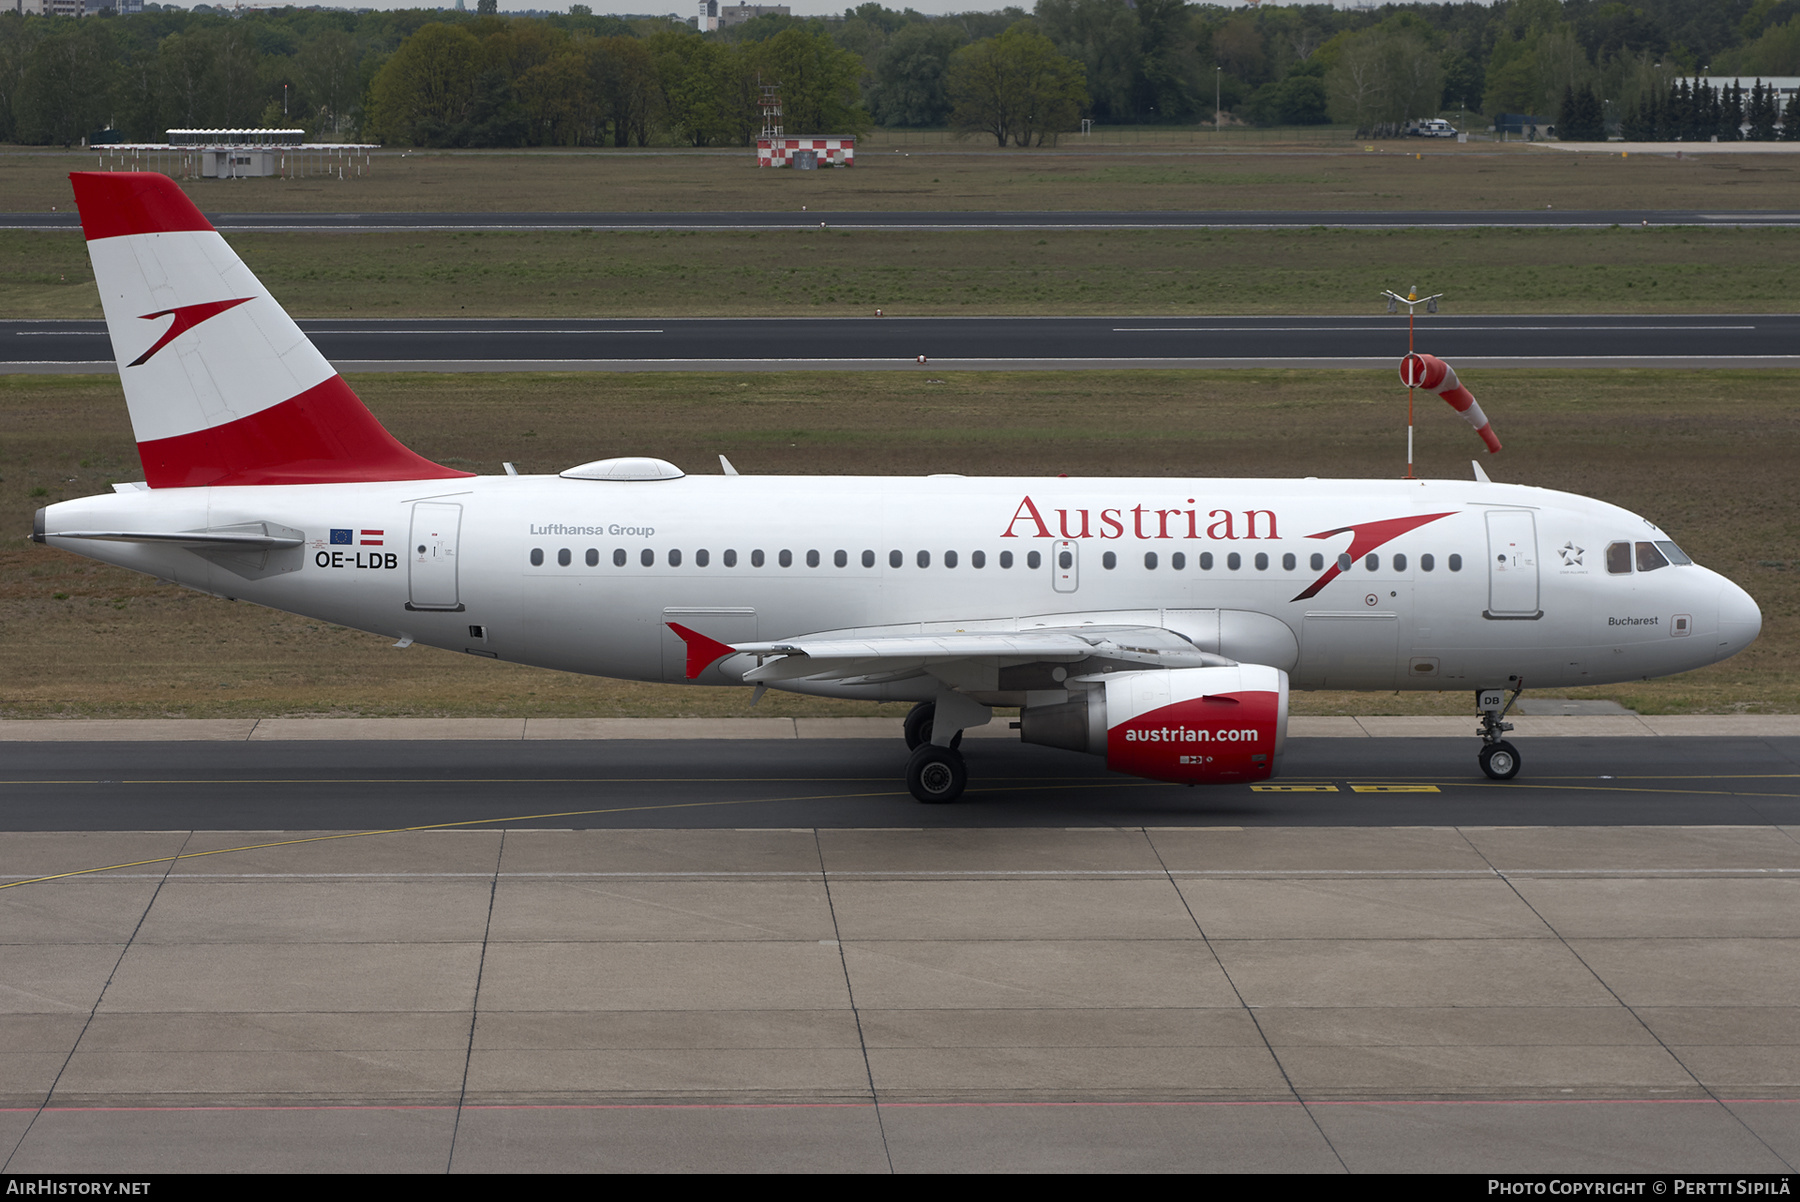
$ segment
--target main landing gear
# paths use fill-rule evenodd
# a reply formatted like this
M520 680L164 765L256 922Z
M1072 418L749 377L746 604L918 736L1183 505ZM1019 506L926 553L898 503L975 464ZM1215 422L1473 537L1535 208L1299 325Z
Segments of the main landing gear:
M906 776L909 791L920 803L939 804L954 802L963 793L968 781L968 771L958 748L963 740L963 729L958 729L945 746L932 742L937 702L927 701L915 705L904 721L905 740L912 753L907 765Z
M1477 694L1477 706L1481 713L1481 727L1478 733L1484 743L1477 757L1479 764L1486 777L1495 780L1511 780L1521 768L1522 758L1516 747L1501 737L1503 733L1513 729L1512 724L1501 721L1522 693L1523 680L1515 680L1515 687L1510 698L1505 697L1504 690L1496 689L1479 690Z

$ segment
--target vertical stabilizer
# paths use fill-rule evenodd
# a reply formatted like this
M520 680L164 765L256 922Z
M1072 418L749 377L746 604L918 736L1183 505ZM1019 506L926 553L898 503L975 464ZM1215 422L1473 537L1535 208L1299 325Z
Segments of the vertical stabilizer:
M71 178L147 482L154 488L224 485L267 485L447 478L469 475L419 457L390 435L171 179L157 173L83 172Z

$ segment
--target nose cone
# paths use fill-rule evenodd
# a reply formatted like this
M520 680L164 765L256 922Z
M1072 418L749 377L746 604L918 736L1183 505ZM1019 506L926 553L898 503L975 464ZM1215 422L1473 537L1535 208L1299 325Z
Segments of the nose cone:
M1719 593L1719 645L1717 658L1721 660L1741 651L1757 638L1763 625L1760 609L1752 597L1736 584L1724 582Z

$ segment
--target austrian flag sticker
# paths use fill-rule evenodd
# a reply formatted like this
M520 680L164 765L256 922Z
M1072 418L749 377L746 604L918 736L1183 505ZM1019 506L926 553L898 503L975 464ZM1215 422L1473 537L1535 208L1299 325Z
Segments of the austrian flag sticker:
M383 546L384 531L379 529L360 529L358 545L365 546Z

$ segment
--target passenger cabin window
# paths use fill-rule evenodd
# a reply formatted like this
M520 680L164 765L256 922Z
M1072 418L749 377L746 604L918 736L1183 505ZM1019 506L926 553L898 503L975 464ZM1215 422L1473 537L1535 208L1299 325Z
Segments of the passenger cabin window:
M861 560L862 566L867 569L875 566L876 559L875 554L872 550L867 549L862 553Z
M558 550L557 561L559 565L566 567L570 565L572 561L571 551L566 548Z
M530 554L530 561L533 566L542 566L544 559L544 551L540 548L533 548Z
M1115 553L1111 551L1106 551L1102 557L1102 567L1108 570L1116 569L1117 561L1117 557Z
M1342 572L1349 571L1352 565L1352 560L1348 553L1342 553L1337 558L1337 567Z
M1287 571L1292 571L1296 569L1297 565L1297 557L1292 553L1287 553L1283 555L1282 564L1283 569Z
M946 568L954 569L958 563L958 555L956 551L952 550L947 550L944 554L943 561Z
M655 555L653 549L645 548L641 553L640 558L641 562L644 567L650 567L654 565L655 559Z
M927 568L930 566L931 558L930 552L925 550L917 551L916 560L918 567L923 568Z
M986 561L985 551L978 550L971 552L970 559L971 566L976 569L981 569L985 567Z
M1042 565L1042 557L1039 551L1034 550L1027 553L1026 562L1028 569L1036 570Z
M628 559L628 555L626 550L622 548L618 548L613 552L612 561L615 566L621 567L626 566Z
M1406 555L1402 553L1393 555L1393 567L1396 572L1405 572L1407 565L1407 559Z
M1240 569L1242 565L1242 558L1240 554L1236 552L1228 553L1226 564L1229 570L1236 571Z
M808 567L817 568L820 563L820 553L815 549L806 552L806 562Z
M1452 572L1459 572L1462 568L1463 564L1462 557L1458 554L1451 554L1447 559L1447 563L1448 569Z
M1198 558L1198 563L1201 570L1206 571L1212 571L1214 564L1214 555L1210 552L1202 552Z
M1421 554L1420 561L1420 566L1423 571L1430 572L1434 570L1435 564L1435 559L1433 555L1429 553Z
M1663 555L1654 542L1640 541L1635 544L1635 553L1636 567L1639 572L1653 571L1669 565L1669 561Z
M1158 557L1156 552L1151 551L1144 554L1144 565L1146 569L1155 570L1158 565Z
M679 567L682 561L682 552L678 549L672 549L667 554L667 561L670 567Z
M902 551L895 549L890 552L889 559L889 563L891 568L897 569L903 566L904 558Z
M1267 554L1259 552L1255 555L1254 564L1258 571L1264 571L1268 570L1270 561Z
M999 566L1003 569L1009 569L1013 567L1014 560L1013 553L1009 550L1000 553L999 558Z
M723 565L729 568L737 566L738 557L735 549L727 549L723 554Z
M1186 566L1186 555L1182 552L1173 552L1170 557L1170 565L1173 570L1184 570Z
M599 551L591 548L586 551L585 560L588 567L597 567L599 563Z
M847 551L841 549L834 552L833 561L835 566L841 569L847 567L848 563L848 555Z
M703 548L695 552L695 562L697 566L702 567L708 566L709 560L709 552Z
M751 566L759 568L765 565L765 555L764 551L760 549L752 550L751 557Z
M792 550L784 549L778 553L778 561L780 566L784 568L791 567L793 562Z
M1609 574L1629 574L1632 570L1632 561L1631 544L1626 542L1616 542L1609 545L1606 551L1606 567Z

